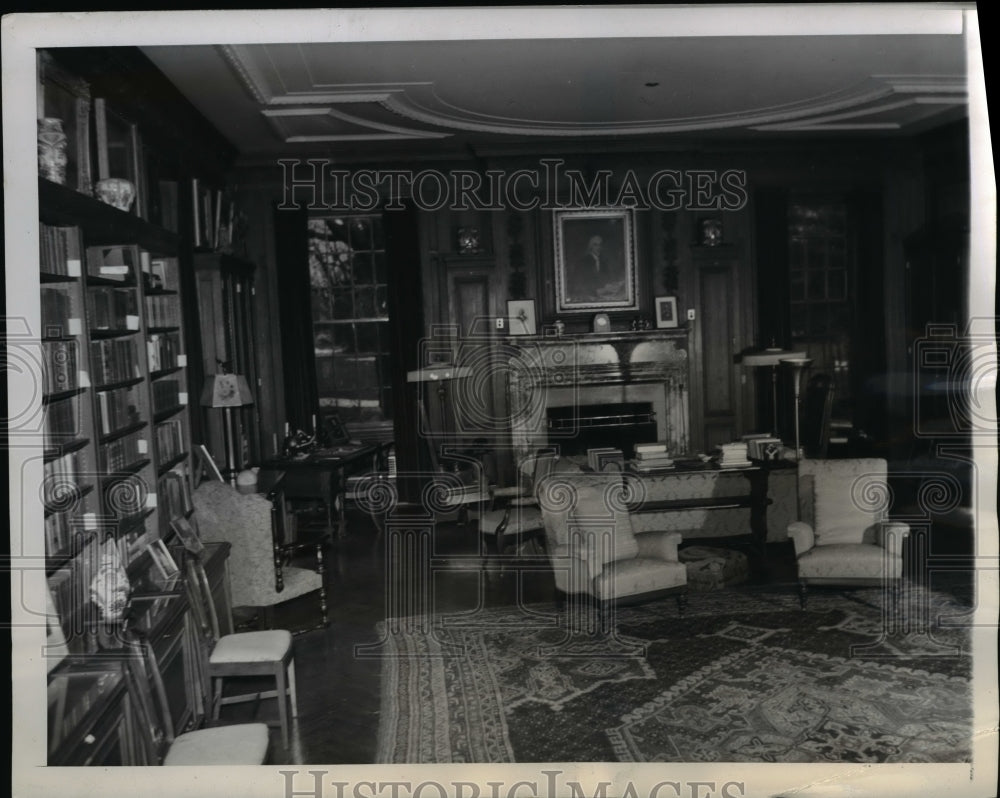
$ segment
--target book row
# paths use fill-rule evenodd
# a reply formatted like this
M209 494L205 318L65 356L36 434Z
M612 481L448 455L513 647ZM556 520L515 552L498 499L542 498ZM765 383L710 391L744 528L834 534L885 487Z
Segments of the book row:
M156 426L157 451L158 465L163 464L185 451L182 423L180 419L171 419Z
M108 339L99 340L91 342L91 368L93 378L98 385L103 385L141 377L141 373L134 340L130 338Z
M76 341L41 341L43 392L49 395L75 389L80 386L78 346Z
M79 396L75 395L61 400L49 403L44 407L43 428L45 435L46 444L54 443L70 437L75 437L81 433L81 418L79 410Z
M153 412L158 413L176 407L181 404L180 399L180 384L178 380L172 379L163 379L154 382L152 386L153 390Z
M152 295L146 297L147 313L147 327L180 327L180 303L177 295Z
M41 271L46 273L72 277L79 277L81 273L81 262L80 233L79 228L70 226L65 227L40 224L40 263Z
M136 431L101 446L104 473L109 474L120 472L138 462L148 451L148 443L142 431Z
M74 311L72 294L67 288L52 286L41 286L41 315L42 333L41 338L52 338L77 335L81 332L79 319Z
M139 329L138 305L136 291L130 288L90 287L91 300L88 319L91 329L102 330L115 330L130 331Z
M106 391L99 391L97 395L101 430L101 434L108 434L132 425L142 421L141 404L136 386L125 388Z
M178 357L181 353L180 335L176 333L157 333L149 336L147 340L147 353L150 372L155 372L167 369L176 368L179 364Z
M65 509L68 502L75 502L75 497L77 493L77 478L81 471L81 452L71 452L45 462L43 466L43 481L42 485L43 501L48 505Z

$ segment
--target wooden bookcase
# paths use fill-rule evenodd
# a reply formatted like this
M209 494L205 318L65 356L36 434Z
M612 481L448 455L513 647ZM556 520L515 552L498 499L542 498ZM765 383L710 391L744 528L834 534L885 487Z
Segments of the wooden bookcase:
M169 537L169 518L161 510L159 483L167 471L176 470L189 478L191 445L187 355L181 312L176 236L68 188L40 179L42 343L46 434L44 484L46 549L51 587L64 624L87 604L87 584L65 584L87 579L87 548L114 540L125 568L132 572L147 567L145 548L155 540ZM66 635L71 648L81 644L78 625Z

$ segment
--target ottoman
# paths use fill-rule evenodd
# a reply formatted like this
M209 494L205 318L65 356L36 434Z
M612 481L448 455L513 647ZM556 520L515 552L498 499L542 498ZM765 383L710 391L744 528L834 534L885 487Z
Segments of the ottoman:
M679 549L678 558L687 568L687 582L690 592L707 592L721 590L728 586L742 583L748 578L749 564L745 554L729 549L701 546L692 546Z

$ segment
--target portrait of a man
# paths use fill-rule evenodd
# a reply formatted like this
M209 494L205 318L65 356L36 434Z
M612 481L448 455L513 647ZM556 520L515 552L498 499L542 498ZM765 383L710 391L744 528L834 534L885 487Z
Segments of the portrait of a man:
M627 210L599 210L595 211L568 211L555 214L556 265L557 277L557 312L588 311L598 309L632 309L636 308L634 265L632 255L632 225L631 212Z

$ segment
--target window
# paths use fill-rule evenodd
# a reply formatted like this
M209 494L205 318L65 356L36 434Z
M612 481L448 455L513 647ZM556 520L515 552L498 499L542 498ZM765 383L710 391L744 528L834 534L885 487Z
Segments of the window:
M387 273L381 217L377 215L316 216L309 220L309 259L314 348L320 411L335 412L347 423L376 423L391 420L391 389L390 384Z
M841 201L820 201L791 202L788 217L789 231L790 305L792 347L807 349L813 360L812 374L825 373L833 378L835 403L843 408L851 399L850 372L850 344L853 319L852 278L854 258L851 240L847 204Z

